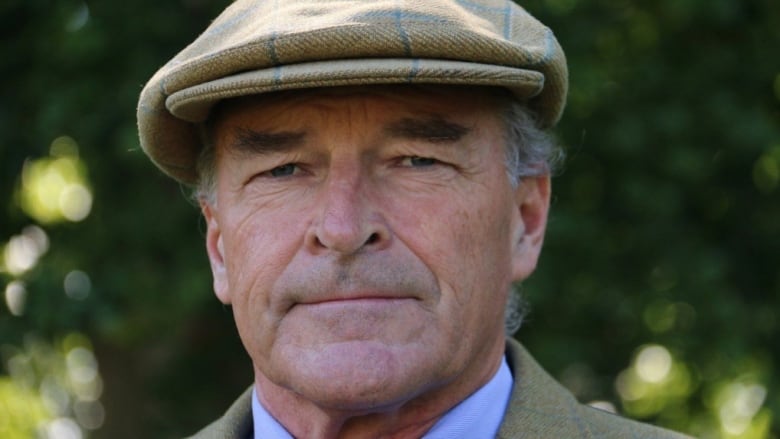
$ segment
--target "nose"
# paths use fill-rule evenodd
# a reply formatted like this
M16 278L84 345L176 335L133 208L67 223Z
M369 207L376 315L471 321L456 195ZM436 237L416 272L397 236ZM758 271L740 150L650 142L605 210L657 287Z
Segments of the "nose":
M315 218L306 238L308 248L312 253L335 252L342 256L352 255L362 251L380 250L388 246L391 240L390 230L377 206L377 198L359 171L353 172L332 172L320 191L315 209Z

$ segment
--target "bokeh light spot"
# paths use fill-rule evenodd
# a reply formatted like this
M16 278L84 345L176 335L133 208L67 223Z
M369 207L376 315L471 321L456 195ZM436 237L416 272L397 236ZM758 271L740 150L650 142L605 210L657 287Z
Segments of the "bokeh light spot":
M621 398L625 401L636 401L641 399L647 394L647 386L639 380L635 379L635 375L632 374L633 371L629 369L622 372L618 375L615 381L616 389Z
M12 281L6 286L5 293L5 298L7 306L12 315L17 316L23 315L26 301L27 291L24 284L20 281Z
M49 416L38 394L31 388L6 377L0 376L0 424L0 438L28 438L35 437L35 428Z
M662 346L658 345L652 345L643 348L637 356L635 363L637 375L643 380L650 383L658 383L667 378L672 366L672 357L668 350Z
M36 375L32 368L31 359L27 356L22 354L18 354L10 358L7 362L8 371L13 381L22 387L27 388L31 388L35 386Z
M11 238L5 248L3 253L5 270L14 275L19 275L29 270L35 266L40 258L49 249L49 242L48 237L44 231L39 227L35 226L29 226L24 229L20 235L16 235Z
M79 426L73 419L65 417L60 417L49 422L46 428L46 437L53 439L82 439L83 435Z
M753 180L755 185L761 192L770 193L775 190L780 182L780 160L773 154L768 153L761 156L755 163L753 169Z
M77 222L86 218L90 213L92 205L92 196L89 190L81 184L68 184L60 193L59 200L59 207L62 214L65 218L73 222Z
M86 429L91 430L95 430L101 427L105 420L105 410L102 404L98 401L79 401L74 406L74 413L79 424Z
M74 139L68 136L60 136L52 141L49 152L52 157L77 157L79 153L78 149L78 145Z
M92 204L92 196L86 178L86 167L84 163L78 156L78 146L73 138L62 136L54 140L50 148L51 157L34 160L29 160L25 163L22 173L22 182L19 199L21 208L29 215L40 223L49 224L66 220L75 222L83 220L89 214Z
M7 345L0 346L0 352L7 360L8 377L0 376L0 437L84 438L87 431L99 429L104 423L106 414L104 407L99 399L103 390L103 381L98 370L98 362L92 350L92 344L89 338L82 334L74 332L69 334L59 342L52 344L33 336L26 338L23 349ZM10 419L12 433L8 434L3 430L3 416L5 407L11 408Z
M675 324L677 316L677 310L674 304L664 300L657 300L646 307L643 311L642 315L646 326L652 331L656 333L662 333L667 332L673 328Z
M68 352L66 358L66 362L68 371L68 375L71 380L78 383L87 383L95 380L98 375L97 361L91 351L82 347L77 347Z
M69 298L76 300L83 300L87 298L91 290L91 281L88 275L82 271L78 270L73 270L66 275L63 283L64 291Z
M718 412L723 429L729 434L734 435L741 435L751 426L753 419L759 411L765 400L767 395L767 389L761 384L736 382L728 385L722 390L719 396L720 403Z
M56 377L52 374L45 376L40 385L39 391L45 407L52 413L59 415L65 414L69 409L71 400L68 391L64 388Z
M66 30L70 32L75 32L81 29L86 25L88 21L90 16L90 12L88 7L86 3L82 2L72 14L68 21L66 25Z
M85 402L96 401L101 397L103 390L103 381L98 374L94 379L86 382L72 381L71 384L74 392L77 396L79 401Z

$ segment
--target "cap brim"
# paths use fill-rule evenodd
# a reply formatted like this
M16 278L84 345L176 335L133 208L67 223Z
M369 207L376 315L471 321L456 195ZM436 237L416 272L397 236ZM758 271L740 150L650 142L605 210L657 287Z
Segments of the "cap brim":
M448 60L424 59L357 59L333 60L303 63L250 71L221 78L179 90L169 95L165 101L166 108L177 118L192 123L202 123L207 119L212 106L221 100L243 96L267 93L277 91L310 88L363 85L398 84L435 84L503 87L509 89L521 100L528 100L538 95L544 87L544 75L536 71L510 67Z

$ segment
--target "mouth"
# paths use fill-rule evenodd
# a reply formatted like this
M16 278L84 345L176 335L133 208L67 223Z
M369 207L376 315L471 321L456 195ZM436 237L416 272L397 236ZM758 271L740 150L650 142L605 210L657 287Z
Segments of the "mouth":
M426 314L419 304L419 300L411 297L399 297L379 295L335 297L302 303L298 303L284 316L284 320L297 329L308 328L305 332L311 334L312 338L318 340L317 344L322 346L335 343L354 342L365 342L374 343L399 339L408 340L420 333Z
M338 296L300 302L299 305L307 305L350 304L359 304L364 303L368 305L372 303L382 304L386 304L389 302L398 302L414 300L415 301L419 299L410 296L376 295L350 295L342 297Z

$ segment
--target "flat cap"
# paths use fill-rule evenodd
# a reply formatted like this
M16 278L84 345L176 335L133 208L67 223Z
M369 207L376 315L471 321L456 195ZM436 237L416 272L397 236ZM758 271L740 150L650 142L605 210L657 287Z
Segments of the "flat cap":
M187 184L197 183L196 161L201 147L200 124L206 121L213 105L223 99L282 90L353 85L392 84L442 84L504 87L510 90L534 111L542 128L552 127L558 120L565 104L568 82L565 56L551 31L514 2L506 0L239 0L230 6L192 43L161 68L148 82L141 93L137 114L141 146L154 163L174 179Z

